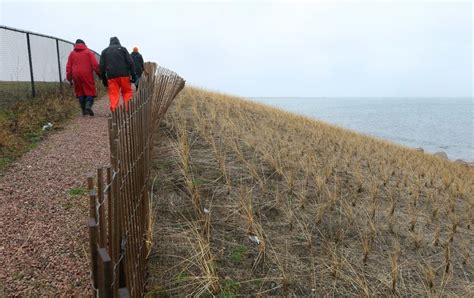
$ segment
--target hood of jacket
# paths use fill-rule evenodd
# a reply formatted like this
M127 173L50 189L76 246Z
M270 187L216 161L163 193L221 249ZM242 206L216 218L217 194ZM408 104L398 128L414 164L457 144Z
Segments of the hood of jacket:
M85 44L79 43L74 45L74 49L75 51L79 51L86 50L87 48L87 46Z
M116 45L121 46L119 39L116 37L111 37L110 40L110 45Z

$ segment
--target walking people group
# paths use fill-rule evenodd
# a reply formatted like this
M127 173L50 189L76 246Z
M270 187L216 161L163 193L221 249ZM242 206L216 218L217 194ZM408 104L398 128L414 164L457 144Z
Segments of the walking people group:
M92 106L97 95L95 86L94 73L101 79L104 86L108 88L108 93L110 105L110 110L113 112L119 105L120 95L122 95L126 110L128 110L128 104L133 95L131 83L135 85L135 89L138 90L139 80L144 70L144 64L142 55L138 51L138 47L134 48L132 54L128 53L127 49L121 45L118 37L111 37L109 46L102 51L99 64L94 53L88 49L84 41L77 38L73 51L69 55L66 67L66 78L74 87L75 96L78 98L83 116L89 115L93 116Z

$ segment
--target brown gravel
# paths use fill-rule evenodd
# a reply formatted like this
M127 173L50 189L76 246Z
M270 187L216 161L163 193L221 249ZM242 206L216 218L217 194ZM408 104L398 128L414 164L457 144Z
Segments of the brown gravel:
M97 100L94 106L95 117L78 117L72 120L60 131L53 132L42 142L10 167L0 179L0 297L16 295L24 296L35 294L43 295L58 294L89 294L88 235L86 225L88 214L88 198L83 195L75 196L68 194L72 188L86 188L86 179L98 167L107 165L109 160L107 124L108 99Z

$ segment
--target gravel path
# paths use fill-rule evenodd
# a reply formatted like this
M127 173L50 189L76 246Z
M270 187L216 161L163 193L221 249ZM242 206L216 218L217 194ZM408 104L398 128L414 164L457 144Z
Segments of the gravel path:
M46 139L11 166L0 180L0 297L16 295L23 296L35 294L43 295L56 293L69 294L89 294L88 231L86 225L88 214L88 197L83 195L71 195L74 191L78 192L86 187L86 178L100 166L107 166L109 159L109 152L107 126L108 100L104 97L94 105L95 117L85 117L79 116L68 123L63 130L51 133Z

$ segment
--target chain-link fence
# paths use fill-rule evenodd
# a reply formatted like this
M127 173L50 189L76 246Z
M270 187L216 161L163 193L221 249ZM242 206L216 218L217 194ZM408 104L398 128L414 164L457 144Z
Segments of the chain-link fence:
M73 49L74 43L58 38L17 29L4 26L0 26L0 107L21 99L39 96L53 92L57 92L61 91L66 79L66 65L69 54ZM95 52L98 61L100 56Z

